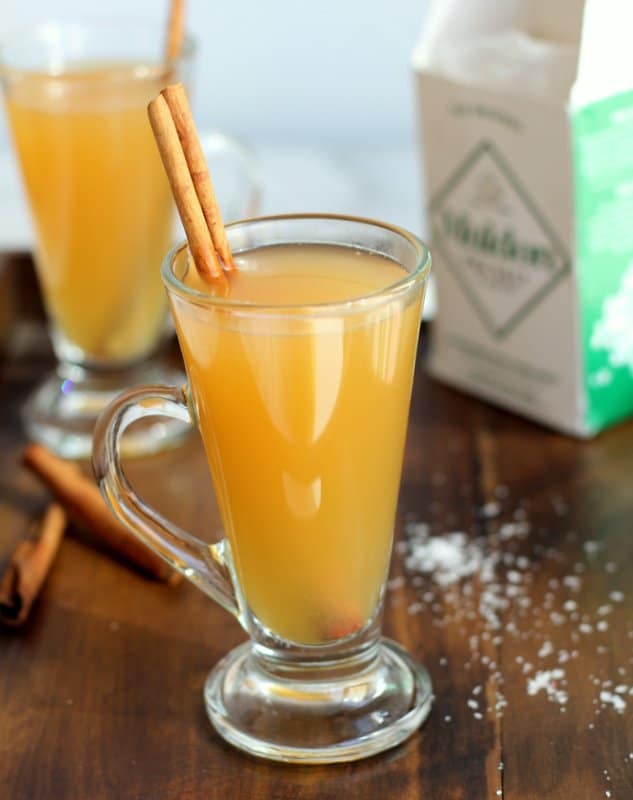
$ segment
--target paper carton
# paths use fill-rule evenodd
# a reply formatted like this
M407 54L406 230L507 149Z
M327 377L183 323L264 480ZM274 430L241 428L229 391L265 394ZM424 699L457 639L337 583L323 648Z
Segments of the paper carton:
M551 426L578 435L590 435L633 412L633 52L630 43L633 9L618 0L435 0L413 61L418 95L426 189L439 308L434 326L430 370L440 379Z

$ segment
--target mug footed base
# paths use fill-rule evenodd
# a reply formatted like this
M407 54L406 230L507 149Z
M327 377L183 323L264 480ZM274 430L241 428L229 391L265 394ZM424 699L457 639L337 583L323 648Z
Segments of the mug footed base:
M91 455L94 426L101 411L124 389L139 383L184 383L185 377L180 371L152 362L117 371L92 371L81 367L63 364L32 392L22 410L22 419L28 438L44 445L62 458L87 459ZM122 452L128 456L148 455L179 445L191 432L191 426L176 420L160 419L144 420L132 426L123 439Z
M429 714L432 702L431 681L426 670L412 659L405 650L393 641L382 639L377 645L374 656L355 672L342 670L337 677L331 668L319 667L305 670L305 679L297 669L291 678L268 672L255 654L252 643L248 642L236 648L220 661L208 676L204 690L206 710L214 727L225 740L252 755L280 762L319 764L351 761L371 756L398 745L416 731Z

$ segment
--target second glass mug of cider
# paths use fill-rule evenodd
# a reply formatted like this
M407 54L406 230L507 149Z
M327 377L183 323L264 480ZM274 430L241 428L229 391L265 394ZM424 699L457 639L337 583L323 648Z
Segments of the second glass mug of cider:
M226 228L238 270L229 275L229 290L216 296L199 279L185 246L173 249L162 265L162 273L188 375L188 388L144 387L125 393L104 412L95 430L93 465L102 493L117 516L132 532L238 618L251 639L216 665L205 685L205 703L212 723L225 739L252 754L283 761L324 763L362 758L398 744L420 725L431 707L429 675L401 647L380 637L381 606L390 557L421 312L430 265L429 251L416 237L400 229L355 218L299 215L237 222ZM212 546L176 528L137 498L120 469L120 439L129 423L155 415L197 424L204 443L227 539Z
M36 238L36 265L58 363L57 372L32 395L22 412L28 435L67 457L86 457L90 453L93 424L100 410L124 387L148 381L176 381L177 373L151 358L165 330L166 301L159 275L161 259L173 240L173 201L146 115L147 102L167 83L180 79L189 86L195 49L192 41L186 39L180 57L168 63L163 57L164 30L145 21L111 19L94 23L76 22L44 24L22 32L0 44L0 68L9 122L32 214ZM143 426L128 437L128 446L138 453L153 451L183 435L182 425ZM249 170L248 155L230 140L215 136L210 145L217 153L222 150L239 164L232 172ZM246 202L241 202L238 215L248 211Z

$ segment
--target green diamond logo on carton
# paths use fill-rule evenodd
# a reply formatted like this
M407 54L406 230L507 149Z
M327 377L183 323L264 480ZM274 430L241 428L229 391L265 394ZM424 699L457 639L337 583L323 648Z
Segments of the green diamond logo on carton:
M569 255L548 223L507 162L491 142L481 142L459 166L432 199L431 210L434 249L452 273L484 325L494 337L501 338L508 335L554 287L570 267Z

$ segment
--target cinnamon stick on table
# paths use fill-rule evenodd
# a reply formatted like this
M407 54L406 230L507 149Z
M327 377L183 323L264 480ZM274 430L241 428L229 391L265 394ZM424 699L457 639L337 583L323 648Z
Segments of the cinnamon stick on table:
M118 521L106 504L98 488L91 480L84 476L74 464L59 458L39 444L31 444L24 450L23 463L44 482L67 512L71 519L90 532L109 549L150 576L166 582L170 585L177 585L183 577L165 561L133 536L123 524Z
M26 620L55 558L63 537L67 522L66 513L60 505L53 503L48 508L41 523L41 531L38 538L22 541L15 550L5 571L0 579L0 622L15 627L22 625Z

